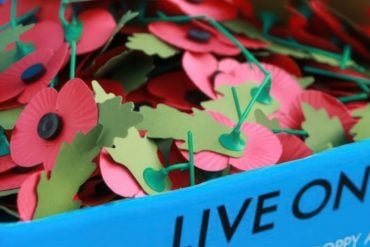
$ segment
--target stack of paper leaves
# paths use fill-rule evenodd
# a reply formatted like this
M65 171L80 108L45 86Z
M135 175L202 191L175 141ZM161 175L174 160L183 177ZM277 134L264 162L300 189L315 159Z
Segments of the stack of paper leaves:
M0 221L32 220L60 213L123 199L132 199L196 185L212 179L275 165L309 156L345 144L370 138L370 21L368 0L354 3L338 0L269 1L265 0L210 0L196 1L174 0L148 1L91 1L72 0L34 1L4 0L0 5Z

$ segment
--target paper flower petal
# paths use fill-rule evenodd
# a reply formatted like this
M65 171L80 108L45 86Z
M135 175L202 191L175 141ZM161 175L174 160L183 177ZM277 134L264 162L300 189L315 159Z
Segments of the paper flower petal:
M79 21L81 21L83 25L83 32L81 38L77 44L77 54L83 54L97 49L103 46L105 42L109 39L113 32L116 26L115 20L108 10L100 9L90 9L81 13L78 17Z
M12 160L10 155L5 155L7 156L0 156L0 174L9 170L15 167L16 167L16 162L15 164L13 160Z
M297 136L285 134L278 134L277 136L279 139L281 143L283 150L282 154L278 162L279 163L281 163L295 160L303 158L313 154L313 151L299 138Z
M282 148L279 140L270 130L266 128L261 125L255 124L251 124L245 123L242 128L242 132L246 135L247 139L247 143L242 157L236 158L231 157L229 161L230 165L240 170L244 171L264 167L269 165L273 165L277 163L282 153Z
M144 192L138 183L126 167L115 162L113 160L110 156L106 151L102 151L100 155L100 162L99 160L101 174L107 186L115 193L121 196L126 197L136 197Z
M29 167L34 166L43 162L48 156L49 154L48 149L56 144L54 142L50 143L39 138L37 132L37 128L39 121L44 114L50 112L55 112L57 97L57 93L54 89L48 88L50 89L45 89L35 96L23 111L18 119L12 134L10 145L12 159L20 166Z
M237 48L220 40L220 34L215 30L203 24L199 24L191 23L181 25L169 22L161 22L154 22L149 24L149 28L150 32L157 36L157 37L174 46L184 50L201 53L205 53L212 52L216 54L223 55L237 55L241 51ZM208 42L200 42L194 41L188 38L188 33L193 29L205 31L210 35Z
M187 93L197 90L192 83L186 76L183 72L179 71L180 72L170 72L154 78L147 83L147 88L148 92L154 95L163 99L164 103L175 108L183 110L189 110L197 106L187 100Z
M294 100L302 91L302 90L298 83L293 77L283 70L273 65L261 63L263 67L272 74L272 79L271 94L281 105L281 109L289 108L290 105ZM263 73L255 64L249 63L238 64L231 73L220 73L216 76L215 81L215 89L222 85L231 85L229 86L238 85L250 81L255 82L260 85L265 77ZM234 64L234 61L227 61L224 63Z
M192 81L200 90L202 92L212 99L216 98L216 94L213 88L212 76L213 76L217 69L218 64L216 58L212 55L208 53L203 53L185 52L183 56L182 63L184 70L188 76Z
M37 204L37 194L36 190L40 177L41 172L37 172L27 178L23 183L18 193L17 202L18 210L20 219L25 220L32 220Z
M26 32L20 36L20 40L26 43L30 42L35 46L36 50L43 49L50 49L54 51L60 48L60 47L64 42L64 33L62 27L59 23L50 21L43 21L35 24L35 26L30 30Z
M72 142L74 137L77 132L81 132L85 134L90 130L97 124L98 114L98 109L92 92L84 82L81 79L77 78L68 81L59 93L58 98L56 105L57 112L61 115L64 123L64 128L61 134L61 138L69 143Z
M27 168L27 169L16 167L6 172L2 173L0 173L0 191L3 191L15 189L19 188L24 181L30 176L35 173L39 172L41 169L40 165L39 167L31 168Z
M351 129L355 122L345 105L344 105L335 98L327 94L323 93L319 91L311 90L307 90L298 96L292 103L289 108L289 111L285 113L283 117L278 117L282 127L287 128L300 129L304 118L301 106L303 102L307 103L313 107L317 110L324 108L328 113L329 117L337 116L340 120L346 133Z
M201 1L197 1L175 0L168 0L164 1L160 1L160 6L171 11L173 8L177 8L183 13L190 16L206 16L214 19L220 21L230 20L234 19L237 15L237 8L231 4L225 1L205 0Z

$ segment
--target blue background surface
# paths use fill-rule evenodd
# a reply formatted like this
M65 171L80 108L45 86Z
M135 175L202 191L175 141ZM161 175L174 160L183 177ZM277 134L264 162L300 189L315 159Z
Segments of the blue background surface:
M198 186L155 196L150 196L138 199L118 202L59 215L28 223L0 224L0 246L158 246L173 246L176 217L183 215L184 219L180 246L198 246L199 234L203 210L210 209L209 227L207 233L206 246L251 246L255 247L282 246L317 247L353 234L362 234L358 246L365 246L364 241L370 230L370 195L368 183L364 202L361 202L345 188L340 210L333 210L334 199L340 174L344 172L359 188L363 180L366 168L370 165L370 140L365 142L348 145L308 158L282 165L217 179ZM293 215L291 210L294 196L308 183L316 179L327 179L332 186L333 191L327 205L319 215L307 220L299 220ZM266 201L267 206L278 204L277 212L263 215L262 220L263 225L274 221L274 229L252 235L252 230L258 196L276 190L281 192L279 197ZM225 205L230 221L233 222L245 199L249 197L253 198L231 240L227 242L217 210L218 206ZM323 199L323 190L312 189L302 198L302 209L314 209Z

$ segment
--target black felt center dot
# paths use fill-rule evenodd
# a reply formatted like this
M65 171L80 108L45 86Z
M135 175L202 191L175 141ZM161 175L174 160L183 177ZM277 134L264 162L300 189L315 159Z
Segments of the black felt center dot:
M37 64L32 65L25 70L21 75L21 77L22 81L26 84L31 84L35 82L41 78L46 72L46 70L45 66L41 63L37 63Z
M52 140L56 138L61 132L63 125L62 119L56 114L54 113L46 113L40 120L38 124L37 130L38 134L42 139L47 140Z
M190 28L187 34L187 38L193 41L200 43L207 43L210 41L211 37L211 33L208 32L208 31L197 28Z

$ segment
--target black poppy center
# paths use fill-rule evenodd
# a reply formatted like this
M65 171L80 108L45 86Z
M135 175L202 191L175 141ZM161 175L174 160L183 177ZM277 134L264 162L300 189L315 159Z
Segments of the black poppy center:
M60 133L62 129L63 125L62 119L56 114L54 113L46 113L40 120L38 124L37 130L38 134L42 139L47 140L51 140L57 137Z
M203 2L203 0L185 0L190 3L198 4Z
M45 66L41 63L37 63L37 64L32 65L25 70L21 75L21 77L22 81L26 84L30 84L35 82L41 78L46 72L46 70Z
M196 28L190 28L187 34L187 38L193 41L200 43L208 43L211 37L211 33L202 29Z

